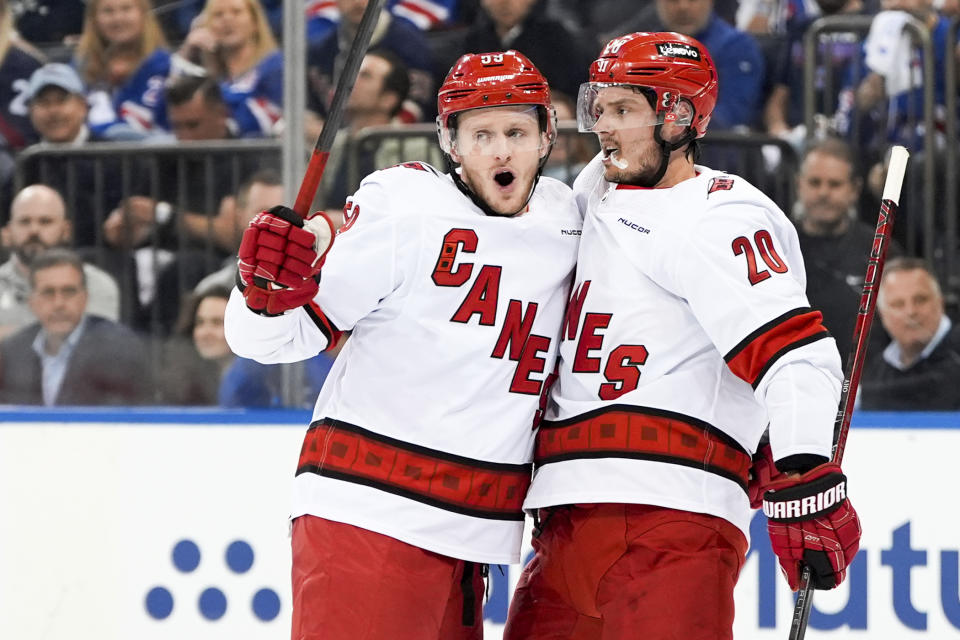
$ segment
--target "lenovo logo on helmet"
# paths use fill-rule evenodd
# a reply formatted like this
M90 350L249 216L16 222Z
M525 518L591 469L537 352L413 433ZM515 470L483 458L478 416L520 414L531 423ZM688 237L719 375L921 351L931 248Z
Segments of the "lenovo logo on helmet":
M698 49L689 45L681 43L663 43L656 45L660 55L674 57L697 60L702 59Z

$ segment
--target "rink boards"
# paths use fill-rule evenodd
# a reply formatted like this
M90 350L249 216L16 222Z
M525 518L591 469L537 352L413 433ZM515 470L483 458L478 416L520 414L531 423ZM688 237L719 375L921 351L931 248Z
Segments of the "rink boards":
M301 412L100 412L0 411L0 638L59 640L275 639L287 637L290 612L288 522L290 483L308 416ZM844 466L850 478L850 492L865 529L861 549L846 584L834 592L817 592L807 638L854 638L887 639L960 637L960 520L956 490L960 451L960 414L861 414L854 418ZM793 605L767 541L762 516L754 516L753 543L737 589L736 638L785 638ZM498 640L519 566L491 569L492 585L485 613L488 639Z

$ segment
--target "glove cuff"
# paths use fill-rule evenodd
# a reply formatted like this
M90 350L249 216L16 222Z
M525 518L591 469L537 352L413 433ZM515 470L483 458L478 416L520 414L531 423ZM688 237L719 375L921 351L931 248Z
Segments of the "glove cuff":
M321 265L332 244L336 231L332 222L326 214L322 212L316 212L314 215L303 222L303 228L313 233L315 237L313 248L317 256L311 266Z
M846 484L847 478L836 466L837 469L809 481L766 492L763 502L763 510L768 519L774 522L789 523L811 520L828 514L837 509L847 498Z

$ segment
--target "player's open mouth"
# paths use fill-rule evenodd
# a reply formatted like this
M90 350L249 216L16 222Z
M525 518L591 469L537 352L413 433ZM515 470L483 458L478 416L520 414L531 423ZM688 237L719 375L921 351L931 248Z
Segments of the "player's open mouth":
M622 157L620 153L619 147L611 146L602 146L602 153L603 155L602 160L604 164L612 164L622 170L626 168L628 164Z
M495 171L494 179L500 187L508 187L515 181L515 177L512 171L505 169Z

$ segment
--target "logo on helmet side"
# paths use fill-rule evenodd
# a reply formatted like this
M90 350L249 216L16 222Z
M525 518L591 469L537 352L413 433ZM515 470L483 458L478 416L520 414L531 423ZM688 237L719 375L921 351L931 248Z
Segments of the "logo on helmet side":
M698 49L689 45L681 43L663 43L656 45L660 55L674 57L697 60L702 59Z

